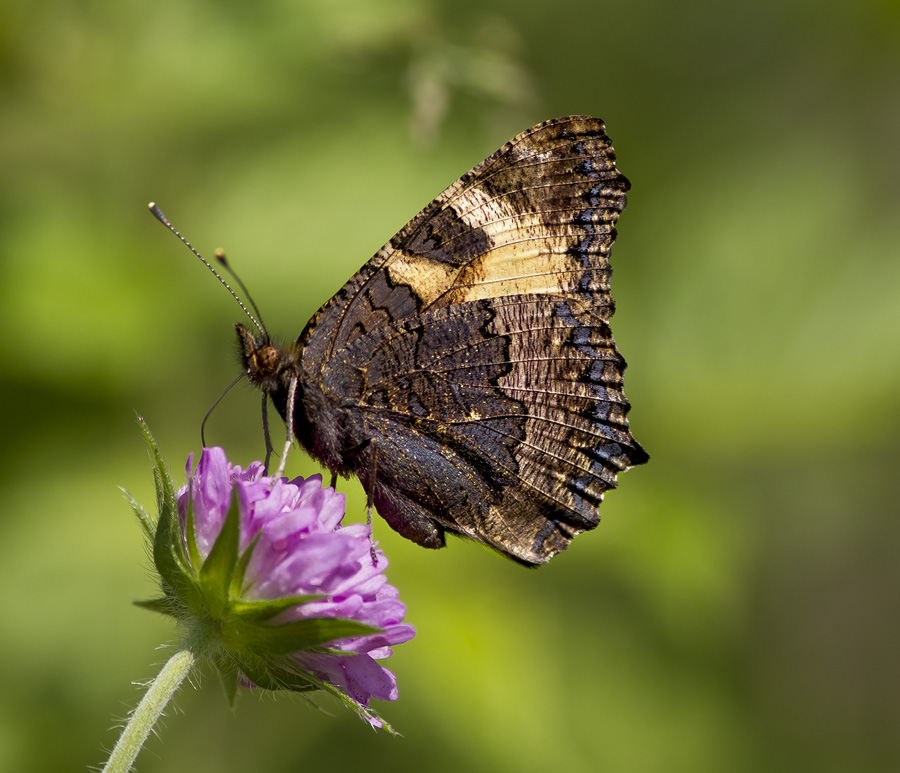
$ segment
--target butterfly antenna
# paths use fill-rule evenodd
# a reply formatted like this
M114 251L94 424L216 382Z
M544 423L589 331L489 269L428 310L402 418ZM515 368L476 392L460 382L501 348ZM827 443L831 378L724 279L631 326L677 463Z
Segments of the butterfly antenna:
M226 281L204 257L191 245L189 241L174 228L162 211L155 203L151 202L149 206L150 212L182 242L210 271L220 282L232 296L266 341L270 340L268 333L264 326L250 311L245 304ZM250 303L259 316L258 309L251 299ZM246 294L243 284L238 280L239 285Z
M216 260L238 285L256 316L257 326L266 340L269 340L269 336L258 307L248 289L241 279L227 261L223 250L219 249L215 253Z
M231 382L214 402L205 415L201 424L201 441L202 447L206 448L207 446L205 439L205 428L208 420L214 411L225 396L238 382L245 378L246 374L242 372L240 375Z

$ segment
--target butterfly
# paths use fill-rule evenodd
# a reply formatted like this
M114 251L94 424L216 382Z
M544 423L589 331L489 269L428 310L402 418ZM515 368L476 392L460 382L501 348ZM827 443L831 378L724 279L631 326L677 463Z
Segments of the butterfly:
M609 255L630 183L616 168L614 151L601 120L584 115L548 120L519 134L441 193L374 255L312 318L294 344L275 346L262 326L258 333L236 324L243 375L269 398L301 446L335 475L358 477L378 513L399 534L426 548L443 548L447 532L470 538L526 565L540 565L567 547L575 535L598 526L603 492L617 485L617 474L650 458L630 433L623 384L625 361L616 348L609 323L614 310Z

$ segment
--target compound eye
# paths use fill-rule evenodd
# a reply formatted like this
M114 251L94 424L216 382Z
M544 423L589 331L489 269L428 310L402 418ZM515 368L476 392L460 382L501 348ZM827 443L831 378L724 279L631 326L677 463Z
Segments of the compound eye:
M276 370L280 360L279 352L274 346L265 346L257 352L255 359L257 368L260 373L268 375L272 373Z

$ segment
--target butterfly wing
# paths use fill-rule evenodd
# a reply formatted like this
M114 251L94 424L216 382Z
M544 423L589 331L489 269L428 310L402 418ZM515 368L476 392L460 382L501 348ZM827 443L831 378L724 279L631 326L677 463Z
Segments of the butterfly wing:
M364 449L349 464L372 494L379 513L401 534L430 547L442 545L444 530L464 534L527 563L542 563L564 548L575 534L597 525L602 492L615 485L617 473L648 458L628 429L622 379L625 362L616 349L608 323L613 312L608 255L629 182L615 167L615 156L601 120L588 117L569 117L546 122L523 132L448 188L388 243L312 319L299 340L305 382L320 384L328 406L338 406L327 422L341 428L340 447Z
M576 293L592 302L608 318L614 310L609 290L609 250L615 238L615 222L625 206L629 181L616 169L614 152L601 120L583 115L549 120L521 133L450 186L405 226L312 318L297 342L304 347L304 362L311 372L320 371L336 350L384 323L419 315L426 310L472 300L519 294Z

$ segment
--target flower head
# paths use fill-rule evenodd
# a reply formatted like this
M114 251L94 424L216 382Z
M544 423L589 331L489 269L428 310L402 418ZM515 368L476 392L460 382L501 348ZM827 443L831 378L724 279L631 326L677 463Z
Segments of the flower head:
M393 700L397 697L396 677L378 662L391 654L391 646L410 640L416 631L403 621L405 608L383 574L388 562L380 550L373 551L369 525L340 526L344 511L344 496L322 485L321 475L290 481L268 477L259 461L244 469L229 462L222 448L205 448L194 471L192 456L187 463L188 484L175 493L158 456L156 474L161 513L153 536L153 551L164 597L141 604L173 616L199 636L204 653L216 664L232 696L237 684L304 692L323 688L340 698L375 727L385 723L368 708L370 699Z

